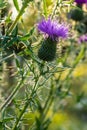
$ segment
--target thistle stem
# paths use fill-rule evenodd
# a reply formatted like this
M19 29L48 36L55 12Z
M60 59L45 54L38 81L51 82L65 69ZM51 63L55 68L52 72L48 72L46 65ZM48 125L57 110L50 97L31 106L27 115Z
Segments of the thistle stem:
M24 81L26 77L27 76L24 76L20 82L19 84L18 82L18 84L14 89L10 95L2 106L1 105L0 112L4 110L5 108L6 110L6 108L12 101L12 100L17 93ZM25 75L27 74L28 73L27 71Z
M24 11L28 5L29 2L34 0L26 0L28 1L24 1L23 5L20 10L20 11L15 20L8 30L6 34L7 35L9 35L15 27L18 21L22 15L23 15Z
M16 122L12 130L16 130L17 126L18 126L19 122L27 108L29 104L29 100L28 103L27 101L25 105L18 118L16 121Z
M50 91L44 106L43 109L43 113L41 113L40 117L40 121L42 125L43 123L45 118L48 112L50 107L53 102L54 98L54 94L53 96L54 90L53 92L54 85L52 83Z
M32 97L36 91L35 90L37 86L39 79L38 77L37 81L36 81L31 94L30 97L25 104L25 105L21 112L14 125L12 129L12 130L16 130L20 120L21 120L22 117L28 107L29 103L32 99Z

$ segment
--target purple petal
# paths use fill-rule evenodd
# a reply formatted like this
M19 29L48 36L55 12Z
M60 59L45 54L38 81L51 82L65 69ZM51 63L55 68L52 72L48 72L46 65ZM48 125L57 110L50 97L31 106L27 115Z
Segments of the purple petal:
M66 38L68 35L68 27L63 24L61 24L56 21L54 21L49 18L47 20L43 19L38 25L38 30L44 33L45 34L46 34L53 39L60 38L58 37Z
M87 35L83 35L79 37L79 43L87 42Z
M83 4L87 3L87 0L76 0L74 1L78 4Z

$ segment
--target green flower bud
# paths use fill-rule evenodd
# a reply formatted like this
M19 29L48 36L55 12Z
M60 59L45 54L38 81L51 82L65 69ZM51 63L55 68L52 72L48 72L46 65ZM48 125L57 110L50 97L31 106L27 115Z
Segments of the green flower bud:
M84 17L82 9L78 8L74 8L76 9L72 9L70 12L70 15L71 19L75 20L76 21L81 21L83 18Z
M55 57L56 53L56 48L57 42L55 41L51 38L48 38L44 40L40 43L42 44L38 51L38 56L41 60L48 61L53 61Z

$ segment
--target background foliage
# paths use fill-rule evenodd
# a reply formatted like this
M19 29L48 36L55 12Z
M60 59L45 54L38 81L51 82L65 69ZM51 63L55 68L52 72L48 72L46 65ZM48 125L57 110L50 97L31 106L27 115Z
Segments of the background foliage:
M11 0L13 1L0 0L0 130L87 130L87 124L86 122L87 118L87 79L86 81L87 75L87 42L79 43L79 37L87 33L87 26L84 21L87 14L86 6L83 5L84 18L80 21L76 21L70 18L70 11L75 8L77 8L73 0L67 1L69 0L55 0L55 2L52 0ZM57 48L57 52L55 60L51 62L46 62L39 59L37 53L41 45L41 41L44 37L38 32L37 27L38 22L44 17L47 18L52 15L53 19L57 18L56 19L60 22L66 22L69 27L69 35L67 39L63 40L60 39Z

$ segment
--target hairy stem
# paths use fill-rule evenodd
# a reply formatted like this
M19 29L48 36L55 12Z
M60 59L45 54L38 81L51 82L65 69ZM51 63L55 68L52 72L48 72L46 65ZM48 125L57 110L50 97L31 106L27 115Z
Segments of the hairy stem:
M23 115L28 107L29 104L32 99L32 97L36 91L35 90L37 86L39 79L38 77L37 81L36 81L31 94L30 97L25 104L25 105L21 112L14 125L12 129L12 130L16 130L19 123Z
M42 125L44 121L44 119L45 119L47 114L49 110L51 105L52 105L54 97L53 93L54 93L53 89L54 85L52 84L51 83L51 88L48 96L44 106L43 109L43 113L41 113L40 117L40 121ZM51 78L51 80L52 80L52 79Z
M18 21L22 15L23 15L24 11L28 5L29 2L34 0L25 0L23 4L21 5L23 5L21 9L20 10L20 11L15 20L8 30L6 34L7 35L9 35L15 27Z

